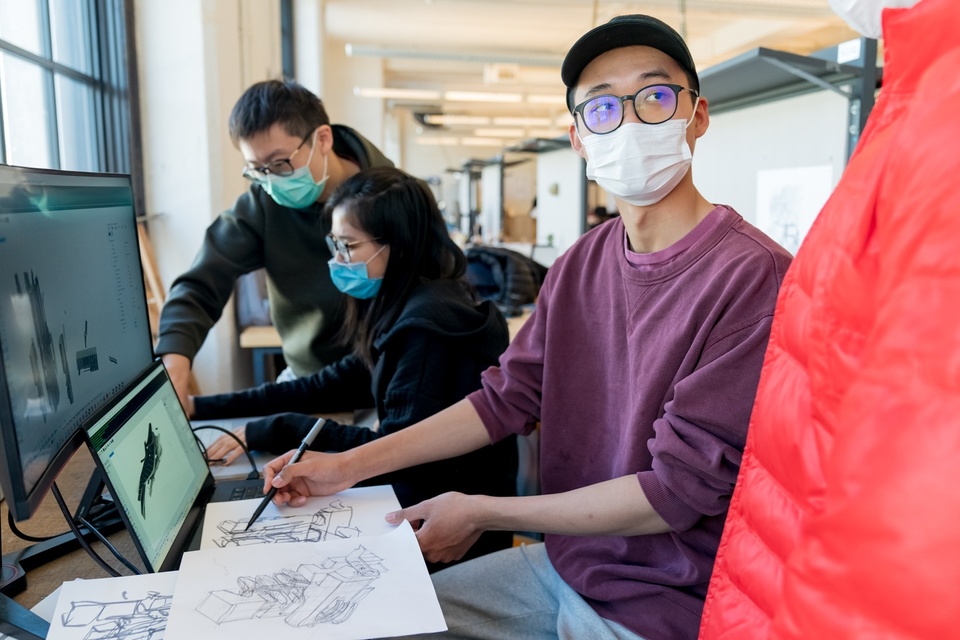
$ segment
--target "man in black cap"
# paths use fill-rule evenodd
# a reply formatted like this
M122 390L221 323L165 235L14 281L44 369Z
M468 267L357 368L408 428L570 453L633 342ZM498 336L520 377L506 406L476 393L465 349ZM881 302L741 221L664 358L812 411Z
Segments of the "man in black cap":
M389 515L389 522L412 521L426 559L447 562L460 556L483 530L544 531L546 543L508 549L434 574L433 579L452 638L695 638L716 551L736 478L779 286L790 260L789 254L727 207L709 203L694 187L690 168L693 147L709 125L707 101L700 97L695 64L681 37L667 25L646 15L621 16L587 33L570 50L561 69L575 121L569 131L574 150L587 160L587 173L616 198L620 216L590 231L554 263L547 275L535 311L495 367L484 372L482 389L450 408L407 429L344 454L310 455L283 470L289 454L266 467L266 482L279 488L278 501L299 503L305 495L328 494L394 469L461 454L540 426L542 495L513 498L445 494Z

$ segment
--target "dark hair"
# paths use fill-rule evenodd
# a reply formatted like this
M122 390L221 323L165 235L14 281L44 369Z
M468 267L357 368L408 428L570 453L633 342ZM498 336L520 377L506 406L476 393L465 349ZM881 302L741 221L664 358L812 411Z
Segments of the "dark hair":
M326 211L330 212L339 207L348 222L371 236L378 244L389 245L389 259L379 293L372 300L359 300L348 296L345 321L339 334L342 343L352 344L357 354L369 365L373 365L372 346L375 338L392 325L402 310L413 288L420 282L445 279L454 280L462 279L466 270L466 258L457 245L451 240L433 194L425 183L392 166L366 169L344 181L328 200Z
M310 91L293 81L268 80L256 83L248 88L233 107L229 119L229 134L234 144L243 139L267 130L275 123L279 123L287 134L294 137L305 138L320 126L329 124L329 118L320 99Z

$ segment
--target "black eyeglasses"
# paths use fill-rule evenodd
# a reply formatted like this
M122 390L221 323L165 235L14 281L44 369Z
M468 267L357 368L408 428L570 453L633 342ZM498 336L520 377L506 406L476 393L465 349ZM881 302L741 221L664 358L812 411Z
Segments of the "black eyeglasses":
M350 249L365 243L375 242L375 240L364 240L348 243L330 233L325 236L325 240L328 248L332 256L338 255L347 262L351 262Z
M306 136L292 153L286 158L275 160L265 165L258 167L252 167L248 166L243 169L243 176L252 182L261 183L268 180L268 176L272 175L280 177L284 177L292 175L295 170L291 162L294 157L308 140L312 137L314 132L312 132Z
M632 95L618 96L606 94L593 97L577 105L574 109L574 115L579 114L586 129L595 134L605 134L613 132L622 124L625 112L623 103L629 99L632 103L636 114L640 121L646 124L660 124L673 118L677 110L680 92L687 91L695 96L699 95L697 91L674 84L659 84L643 87Z

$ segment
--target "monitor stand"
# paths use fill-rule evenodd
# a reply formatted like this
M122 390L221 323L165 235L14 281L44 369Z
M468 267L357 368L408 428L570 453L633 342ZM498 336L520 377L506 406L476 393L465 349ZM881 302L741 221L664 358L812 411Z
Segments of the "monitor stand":
M27 585L26 572L80 548L78 540L71 531L51 539L34 544L6 555L2 555L2 577L0 581L0 632L20 640L44 640L50 624L9 598L24 591ZM95 469L74 516L77 520L81 517L89 519L105 514L111 509L115 509L110 502L104 501L101 494L105 485L99 469ZM123 521L115 510L113 514L97 525L100 532L106 534L123 528ZM80 526L85 538L94 534Z

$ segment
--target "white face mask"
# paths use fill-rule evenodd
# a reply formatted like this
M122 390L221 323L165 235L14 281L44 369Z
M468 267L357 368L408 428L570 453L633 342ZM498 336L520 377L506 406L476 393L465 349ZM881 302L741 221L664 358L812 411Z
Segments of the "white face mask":
M609 134L594 134L580 140L588 152L586 175L614 197L636 206L650 206L660 201L674 189L687 173L692 161L692 154L686 139L687 128L694 118L699 97L694 105L694 114L689 121L672 120L656 125L640 123L625 123Z
M866 37L877 39L882 37L881 15L884 8L910 8L921 0L829 0L831 9L847 22L849 26Z

